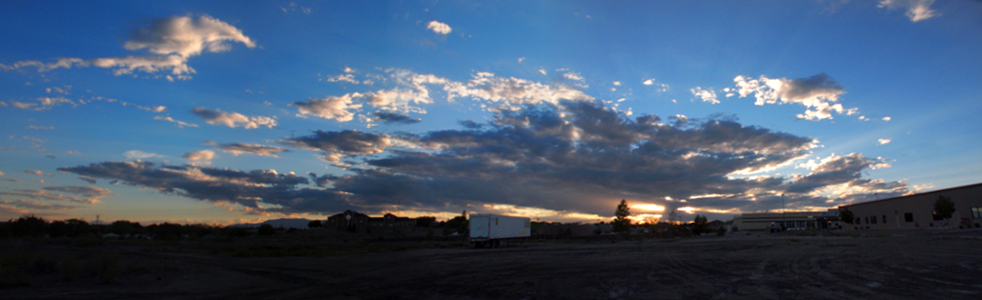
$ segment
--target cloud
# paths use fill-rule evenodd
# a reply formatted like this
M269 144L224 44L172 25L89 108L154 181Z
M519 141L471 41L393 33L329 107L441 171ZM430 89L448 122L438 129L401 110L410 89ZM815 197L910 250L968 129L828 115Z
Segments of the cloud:
M361 108L362 104L353 104L352 97L362 97L361 93L345 94L339 97L330 96L323 98L310 98L305 102L295 102L288 105L298 107L298 116L311 115L327 119L333 119L339 122L344 122L351 121L354 117L354 111Z
M452 30L450 26L444 23L443 23L433 20L434 21L430 21L427 25L427 29L429 29L438 34L440 34L444 35L449 34Z
M413 124L422 122L420 118L413 118L408 115L398 114L398 113L375 111L373 121L381 121L387 124Z
M837 103L839 96L845 93L842 87L829 76L823 73L806 78L790 79L783 78L771 79L761 75L759 79L753 79L743 76L738 76L734 79L741 99L753 93L756 98L755 105L760 106L767 104L799 104L809 108L802 114L798 114L797 118L815 121L833 118L831 112L850 115L858 113L858 108L845 109L842 105Z
M328 82L348 82L354 84L358 84L362 83L354 78L354 74L338 74L340 75L332 76L328 76L325 80Z
M330 175L329 174L321 176L317 176L316 173L310 172L308 174L313 182L319 187L324 187L329 183L330 183L332 178L336 178L336 176Z
M883 145L888 144L891 142L891 139L878 139L878 141L879 145Z
M47 130L52 130L55 128L52 126L42 126L31 125L24 127L28 129Z
M63 104L70 104L73 108L78 106L78 103L67 98L60 96L55 97L39 97L35 99L36 103L21 102L15 101L11 101L11 105L18 108L27 110L42 111L49 110L56 106L59 106Z
M43 190L22 189L15 192L0 192L0 195L17 196L38 199L61 201L66 201L87 204L95 204L102 203L97 199L91 198L82 198L71 196L66 196L62 194L53 193Z
M171 74L179 79L189 79L196 71L187 64L187 60L204 52L219 52L230 51L232 43L241 43L250 48L256 47L256 43L246 36L237 28L219 20L203 14L194 20L191 16L177 16L152 20L149 26L132 28L129 39L123 45L125 49L133 51L143 50L149 53L148 55L137 55L89 59L73 58L59 58L47 64L39 61L20 61L9 66L0 64L0 69L13 70L33 66L39 72L46 72L54 69L92 66L114 69L114 75L131 74L135 71L150 73L156 73L169 70ZM173 80L173 76L167 75L167 80Z
M557 100L523 104L512 110L497 110L486 124L460 121L464 129L390 134L352 130L317 131L305 136L286 138L280 144L318 152L324 160L345 166L345 175L283 175L270 170L243 171L195 166L178 166L141 161L97 163L57 170L85 176L113 180L166 193L210 202L243 205L249 213L331 212L351 208L369 212L385 211L398 203L403 210L427 211L480 210L484 205L542 209L582 215L609 216L611 207L621 199L666 207L666 211L682 207L697 212L725 211L729 214L778 208L784 192L795 207L828 207L866 197L870 191L888 194L904 193L907 183L863 178L863 171L889 167L887 159L865 157L857 153L831 157L807 164L810 174L779 175L767 172L805 158L817 144L814 139L741 124L733 116L717 115L701 118L674 116L663 119L655 115L629 116L598 101ZM300 183L314 185L320 188L299 187Z
M704 90L699 87L697 87L689 90L691 93L698 98L702 99L703 102L709 102L712 104L717 104L721 102L717 100L717 94L712 89Z
M301 188L296 185L309 183L308 179L291 173L280 174L274 170L263 170L243 171L191 166L178 166L139 161L131 162L110 162L94 163L87 166L63 167L58 170L80 175L121 181L126 184L151 188L161 193L196 199L221 204L239 204L246 208L245 212L258 214L311 212L332 213L350 207L346 200L345 194L325 189Z
M213 110L201 107L197 107L192 110L194 114L203 119L209 124L219 124L227 126L231 128L240 127L240 126L246 129L254 129L263 126L270 128L277 126L276 120L272 118L263 116L247 116L234 112L223 112L220 110Z
M892 118L888 116L881 119L884 121L890 121L891 119Z
M210 150L199 150L197 151L189 152L182 156L183 159L194 161L207 161L213 159L215 156L214 152Z
M174 119L169 116L156 116L152 119L157 120L161 120L170 122L174 123L179 127L177 128L190 127L198 127L198 125L177 120Z
M155 153L147 152L146 152L138 150L131 150L123 153L124 156L129 159L145 159L149 158L164 157Z
M161 55L169 55L174 54L183 57L189 57L199 55L202 51L213 52L222 52L231 50L230 42L236 42L244 44L251 49L257 45L240 30L226 23L203 14L195 21L189 16L178 16L152 21L149 27L139 27L132 30L130 40L124 43L124 47L128 50L136 50L145 49L151 53Z
M566 85L548 85L524 79L511 77L507 78L497 77L492 73L484 72L477 72L468 83L448 82L443 89L448 93L448 100L452 101L456 97L467 97L488 102L495 106L491 111L506 110L517 110L526 105L534 105L543 103L556 104L563 100L586 101L592 101L594 98L576 89Z
M318 130L312 134L314 135L289 138L282 140L283 144L303 149L317 151L322 151L324 155L323 159L330 162L339 162L341 157L349 156L366 155L375 154L383 152L386 148L395 144L394 138L389 136L371 133L367 133L355 130L348 130L337 132L326 132Z
M24 200L16 200L12 201L6 200L0 200L0 204L29 209L34 210L71 210L79 208L77 206L61 204L54 204L44 203L36 201Z
M841 157L833 154L816 164L812 164L812 172L808 175L791 176L792 182L786 187L786 192L802 194L818 191L829 188L843 190L850 187L855 187L867 194L874 192L869 188L884 189L890 189L903 188L906 192L906 185L901 182L888 183L861 178L862 172L866 170L875 170L892 166L883 158L868 158L859 153L852 153Z
M669 87L669 85L662 83L655 83L656 79L655 78L651 78L649 79L643 79L642 84L646 85L647 86L651 86L653 85L657 87L657 91L662 92L666 92Z
M258 144L231 143L233 144L223 144L218 147L224 152L231 153L236 156L246 153L265 156L277 157L276 153L288 152L287 149L278 147L262 145Z
M928 19L938 15L936 11L930 9L930 6L936 1L932 0L880 0L878 7L882 8L886 8L890 10L899 9L906 9L906 15L912 22L916 22Z
M61 186L59 187L45 187L44 190L56 191L73 194L81 195L85 197L96 199L100 199L114 194L111 190L103 188L88 186Z
M49 176L54 176L50 174L45 174L43 171L37 170L28 169L23 173L32 174L40 177Z
M527 58L523 57L519 57L521 58L518 58L518 63L520 64Z
M88 182L91 184L96 184L96 182L97 182L95 178L87 176L79 176L79 180L80 179L84 181Z

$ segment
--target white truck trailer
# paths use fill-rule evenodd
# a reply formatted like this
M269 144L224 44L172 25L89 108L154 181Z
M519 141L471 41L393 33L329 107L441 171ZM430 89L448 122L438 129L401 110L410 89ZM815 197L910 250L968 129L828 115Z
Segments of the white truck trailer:
M502 239L513 239L526 238L530 236L531 229L530 218L505 216L488 214L472 214L469 221L470 227L470 242L477 247L482 247L486 245L493 247L497 247Z

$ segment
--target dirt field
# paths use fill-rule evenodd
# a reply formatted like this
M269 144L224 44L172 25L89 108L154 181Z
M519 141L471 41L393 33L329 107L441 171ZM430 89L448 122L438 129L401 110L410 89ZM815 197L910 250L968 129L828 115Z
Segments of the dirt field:
M202 251L202 244L187 246L113 243L81 246L32 242L2 242L8 259L19 249L48 257L50 271L29 269L30 285L0 289L0 298L13 299L211 299L255 298L276 299L713 299L982 299L982 242L976 233L952 235L919 234L897 237L893 233L861 237L734 236L669 240L621 241L616 243L558 242L532 242L494 249L478 249L462 247L413 249L382 252L328 255L316 257L232 257Z

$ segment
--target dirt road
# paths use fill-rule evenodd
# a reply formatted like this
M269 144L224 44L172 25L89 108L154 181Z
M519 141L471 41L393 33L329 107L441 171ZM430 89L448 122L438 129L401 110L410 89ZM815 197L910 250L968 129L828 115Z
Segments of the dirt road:
M777 237L739 236L675 240L623 241L613 244L574 242L531 242L516 246L493 249L454 248L337 255L318 257L233 258L191 251L151 251L137 247L115 249L122 261L147 267L136 275L118 276L109 283L87 281L83 278L68 282L53 281L0 291L7 299L74 299L107 298L208 299L212 298L321 299L977 299L982 298L982 240L931 236L897 237ZM90 248L83 249L47 249L43 251L104 251Z

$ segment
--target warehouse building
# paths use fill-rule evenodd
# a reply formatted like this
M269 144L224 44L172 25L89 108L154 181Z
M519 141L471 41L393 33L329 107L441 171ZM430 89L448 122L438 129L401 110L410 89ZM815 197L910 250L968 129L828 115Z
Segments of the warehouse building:
M840 206L839 210L846 209L853 213L854 219L852 224L842 224L849 229L914 229L956 227L968 228L982 226L982 183L971 185L946 189L935 191L855 204ZM950 219L946 220L934 213L934 206L938 199L943 196L954 202L955 210Z
M768 231L789 230L824 229L839 229L837 209L829 209L828 211L824 211L773 213L746 213L734 218L730 226L729 231Z

